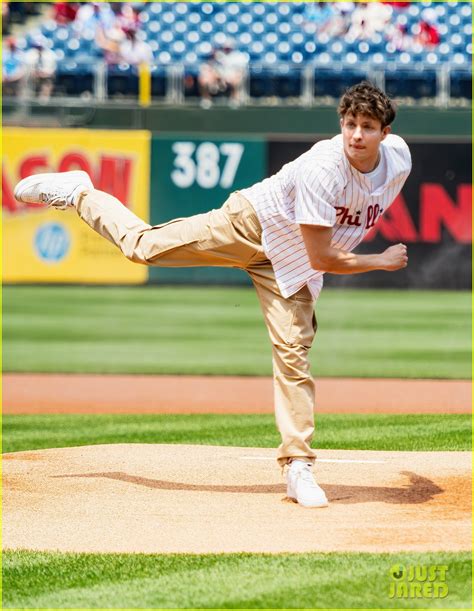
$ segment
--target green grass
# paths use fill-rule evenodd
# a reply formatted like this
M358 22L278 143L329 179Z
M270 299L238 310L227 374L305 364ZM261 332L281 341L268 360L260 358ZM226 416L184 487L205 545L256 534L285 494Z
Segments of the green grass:
M58 372L269 375L271 371L270 347L255 293L252 288L194 288L17 287L4 287L4 370L10 372ZM316 306L319 328L312 354L313 373L317 376L470 378L470 293L464 292L338 290L326 289Z
M10 452L48 448L100 444L127 443L195 444L250 447L277 447L279 439L274 422L274 417L270 415L50 415L19 416L3 416L3 452ZM324 414L316 417L315 447L323 449L354 449L402 451L471 450L471 420L469 415L330 415Z
M177 555L67 554L6 551L3 558L4 586L3 607L33 608L283 608L470 608L471 561L469 553L389 554L319 554L273 555L240 554L222 555ZM447 565L448 596L443 599L389 599L390 567L395 564L412 565Z
M184 555L66 554L6 551L3 556L3 605L13 608L470 608L471 563L469 553L414 554ZM271 369L270 348L254 291L243 289L38 287L5 287L4 292L4 371L123 373L154 373L270 375ZM319 329L312 355L315 376L431 377L470 378L470 298L469 293L325 290L317 307ZM173 443L276 447L279 441L272 415L113 415L4 416L3 420L3 452L106 443ZM378 416L374 415L317 415L316 448L387 450L470 450L470 416L454 415ZM448 564L449 595L444 600L389 599L389 568L394 564Z

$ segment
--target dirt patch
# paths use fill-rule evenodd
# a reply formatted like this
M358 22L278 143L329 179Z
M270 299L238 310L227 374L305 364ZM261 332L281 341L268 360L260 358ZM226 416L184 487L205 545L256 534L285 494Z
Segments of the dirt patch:
M324 509L307 509L286 501L284 480L275 462L275 451L270 449L146 444L121 444L45 450L4 455L3 544L6 549L55 550L85 552L141 552L154 553L367 551L372 552L429 551L463 551L471 548L471 508L470 504L471 456L470 452L396 452L323 450L318 452L317 477L328 496L331 505ZM31 462L32 453L39 459Z
M13 374L7 374L3 376L4 414L67 413L131 413L136 414L155 413L273 413L273 391L271 378L251 377L152 376L134 375ZM316 413L471 413L471 385L470 381L448 380L347 379L316 379Z

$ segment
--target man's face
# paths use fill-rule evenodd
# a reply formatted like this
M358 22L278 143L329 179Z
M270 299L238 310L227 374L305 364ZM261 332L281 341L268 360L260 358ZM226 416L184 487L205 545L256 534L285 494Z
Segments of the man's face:
M347 113L340 121L343 138L344 151L350 162L356 168L366 172L371 170L377 163L380 144L391 131L390 126L382 127L381 122L367 115L360 114L356 116Z

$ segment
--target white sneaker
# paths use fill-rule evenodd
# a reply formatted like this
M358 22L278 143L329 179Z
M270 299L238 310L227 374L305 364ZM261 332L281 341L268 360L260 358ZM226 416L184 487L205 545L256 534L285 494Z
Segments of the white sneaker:
M301 505L305 507L324 507L328 506L328 500L324 492L315 481L312 470L312 464L299 460L293 460L290 464L287 473L287 494L288 498L295 500Z
M20 203L43 204L58 209L63 210L69 207L74 207L77 195L83 192L94 188L91 180L88 174L83 171L70 171L61 173L48 173L32 175L20 181L16 186L14 190L14 196Z

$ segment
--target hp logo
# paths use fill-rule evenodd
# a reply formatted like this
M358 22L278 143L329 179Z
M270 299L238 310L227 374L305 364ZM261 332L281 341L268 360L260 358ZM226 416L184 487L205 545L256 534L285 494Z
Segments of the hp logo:
M58 223L48 223L39 227L36 233L34 243L35 250L39 258L44 261L50 263L57 263L64 259L68 252L70 247L71 240L68 232L64 226Z

